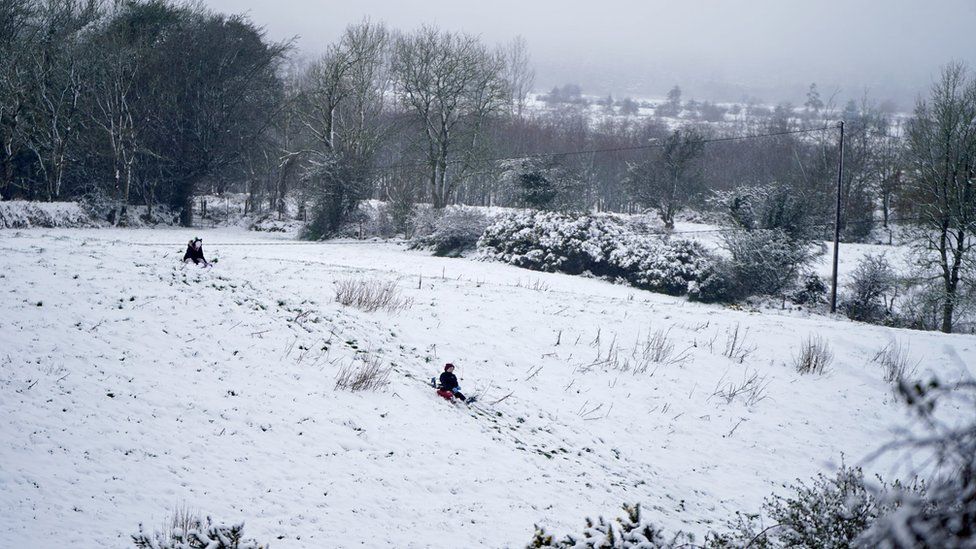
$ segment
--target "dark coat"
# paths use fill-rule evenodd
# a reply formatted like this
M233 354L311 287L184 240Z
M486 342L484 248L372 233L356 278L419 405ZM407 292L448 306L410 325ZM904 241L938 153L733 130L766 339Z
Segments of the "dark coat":
M440 382L441 388L445 390L452 391L459 388L457 377L452 373L446 371L440 374Z
M206 261L204 257L203 250L201 245L199 249L195 248L191 242L188 246L184 256L183 261L189 260L193 260L195 262Z

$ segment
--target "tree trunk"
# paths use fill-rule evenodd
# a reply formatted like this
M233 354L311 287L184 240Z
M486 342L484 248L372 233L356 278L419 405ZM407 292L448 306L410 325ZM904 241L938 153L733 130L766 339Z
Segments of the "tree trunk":
M954 308L955 293L954 289L947 288L942 314L942 322L941 331L945 333L952 333Z
M886 192L882 194L882 198L883 228L887 229L889 225L890 196L890 193Z
M13 178L13 158L6 154L4 161L3 172L0 181L0 196L6 196L6 191L12 182Z
M444 204L441 203L439 190L438 187L438 182L440 178L439 171L439 167L437 163L434 163L431 168L430 181L430 189L432 206L436 209L444 208Z
M180 214L180 222L183 227L193 227L193 199L192 186L191 184L190 191L185 194L183 201L182 210Z

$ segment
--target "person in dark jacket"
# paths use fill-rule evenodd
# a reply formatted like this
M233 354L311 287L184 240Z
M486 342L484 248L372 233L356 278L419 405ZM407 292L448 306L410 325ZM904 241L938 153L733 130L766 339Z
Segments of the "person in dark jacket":
M454 364L449 363L445 365L444 371L439 377L440 385L438 393L442 396L449 399L453 397L457 398L462 401L466 401L466 397L461 393L457 378L453 372L455 368Z
M205 259L202 248L202 240L198 237L189 241L188 246L183 259L184 263L191 263L205 267L210 266L210 263Z

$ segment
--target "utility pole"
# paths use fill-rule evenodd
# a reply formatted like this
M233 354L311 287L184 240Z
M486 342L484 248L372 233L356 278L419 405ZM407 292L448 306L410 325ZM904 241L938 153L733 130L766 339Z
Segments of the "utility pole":
M834 240L831 293L830 300L830 313L836 313L838 274L839 244L842 198L842 185L844 161L844 121L840 121L838 125L840 131L839 140L839 157L837 183L836 198L836 205L834 229Z

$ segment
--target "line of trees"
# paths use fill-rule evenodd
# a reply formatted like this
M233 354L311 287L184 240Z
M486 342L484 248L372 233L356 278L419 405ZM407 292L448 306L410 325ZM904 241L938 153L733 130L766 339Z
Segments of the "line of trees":
M150 216L155 203L165 203L182 212L184 224L192 223L192 196L215 175L229 175L250 147L265 134L281 104L283 86L277 72L288 46L267 41L262 31L243 17L218 15L193 5L161 1L104 3L93 0L4 0L0 5L0 137L0 195L55 200L95 194L118 205L110 215L119 220L126 218L126 205L135 202L148 206Z
M336 233L368 197L385 201L397 229L407 231L419 202L437 209L454 204L655 213L669 229L682 209L716 210L740 229L777 229L796 239L810 239L830 229L838 157L836 120L846 121L841 226L843 239L859 242L894 219L916 219L923 275L939 281L944 331L950 331L969 283L976 204L973 181L976 86L962 65L949 65L930 95L907 120L866 97L838 107L812 84L804 106L716 105L686 100L675 85L663 103L606 100L593 106L577 85L561 86L544 97L546 108L531 107L534 76L525 39L493 47L475 36L427 26L405 33L368 20L352 25L317 57L300 61L287 43L272 42L246 17L217 14L198 5L162 0L0 0L0 197L39 200L85 199L100 206L108 220L125 225L135 204L151 220L161 203L191 225L194 195L234 191L247 193L246 213L283 215L292 204L306 222L306 237L319 238ZM776 137L714 142L714 138L771 133ZM537 154L541 158L500 162L485 160ZM552 151L607 151L560 155Z
M771 183L787 186L808 197L810 212L827 213L836 147L832 134L824 132L818 140L800 136L693 147L691 143L731 133L777 132L817 123L816 116L833 117L838 110L814 97L802 117L788 104L744 118L729 117L675 134L667 121L625 115L594 117L587 105L568 102L547 110L527 109L534 76L524 39L493 48L474 36L426 27L404 34L368 20L352 26L320 55L308 61L296 61L287 44L271 42L245 17L220 15L196 6L161 0L135 0L109 3L97 0L3 0L0 11L0 71L0 197L42 200L74 199L86 195L115 205L109 215L125 223L128 204L171 206L190 225L194 194L238 190L249 194L248 210L284 212L289 198L311 213L312 236L324 236L335 230L364 197L391 201L406 220L414 203L531 206L514 183L526 178L504 176L514 167L483 159L585 149L622 149L615 152L550 157L550 172L563 174L572 184L554 183L557 188L572 189L573 200L553 196L552 203L624 212L660 206L662 219L669 227L681 206L702 206L711 191ZM872 137L890 132L893 116L865 102L850 105L840 113L848 122L845 236L854 240L870 231L873 209L864 207L880 200L884 222L897 199L902 174L896 143ZM698 105L683 101L676 85L660 108L676 115ZM580 87L566 85L559 96L580 97ZM659 152L633 149L653 143L665 144Z

